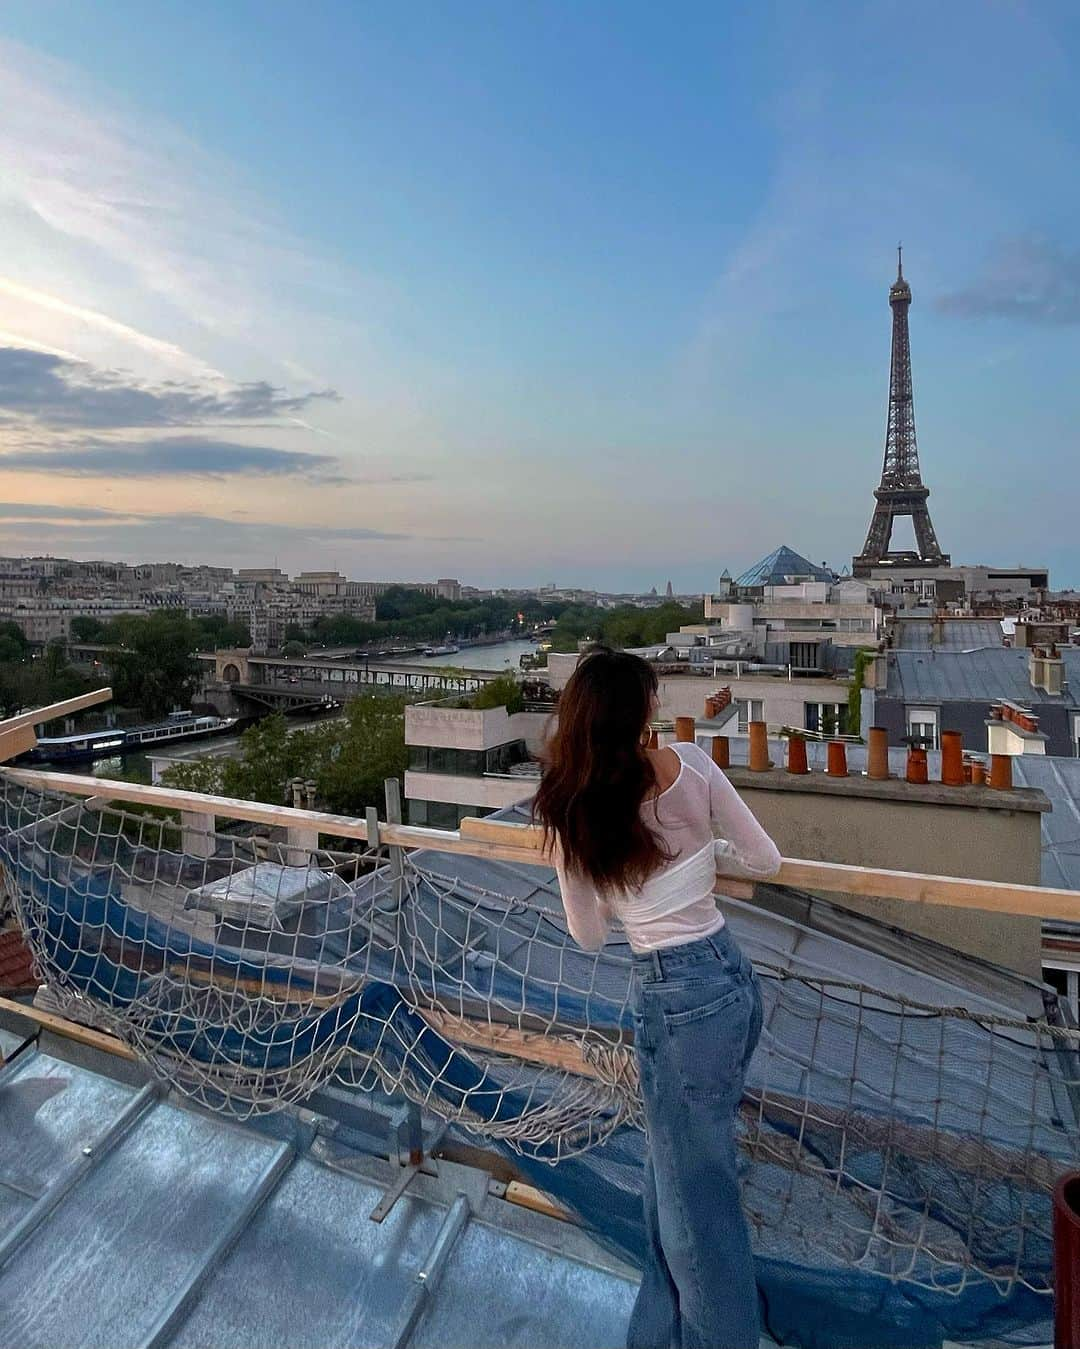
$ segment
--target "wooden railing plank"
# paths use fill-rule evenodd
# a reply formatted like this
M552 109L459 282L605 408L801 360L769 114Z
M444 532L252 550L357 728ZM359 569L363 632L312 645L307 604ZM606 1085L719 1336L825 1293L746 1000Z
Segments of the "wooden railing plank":
M770 882L820 892L956 907L1080 922L1080 891L863 867L804 859L783 859L780 871ZM41 791L100 798L137 805L152 805L286 828L300 828L326 835L365 841L367 837L366 821L356 818L165 788L31 769L3 769L9 780ZM466 818L460 831L443 831L422 826L380 824L381 844L530 865L545 863L540 827L507 822ZM726 881L721 874L716 882L721 893Z
M112 689L107 687L99 689L5 719L0 722L0 734L25 727L35 727L112 700Z
M316 829L321 834L365 840L367 835L366 823L356 818L294 808L142 784L106 781L82 775L19 768L4 770L10 780L35 790L80 796L105 795L114 801L137 805L146 805L270 825L275 827Z
M33 749L38 744L34 726L22 726L5 730L0 722L0 763L5 763Z

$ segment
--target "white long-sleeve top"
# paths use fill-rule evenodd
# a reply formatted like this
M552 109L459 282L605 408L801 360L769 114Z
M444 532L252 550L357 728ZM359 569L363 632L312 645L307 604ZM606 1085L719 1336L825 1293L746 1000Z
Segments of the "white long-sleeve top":
M781 861L779 851L711 757L694 743L677 743L671 746L681 760L677 778L665 791L643 803L641 809L649 825L662 839L673 857L637 890L601 894L590 880L567 870L557 853L556 867L569 929L576 942L587 950L601 947L615 919L621 924L635 953L679 945L711 935L725 924L715 899L716 872L747 879L765 879L777 872Z

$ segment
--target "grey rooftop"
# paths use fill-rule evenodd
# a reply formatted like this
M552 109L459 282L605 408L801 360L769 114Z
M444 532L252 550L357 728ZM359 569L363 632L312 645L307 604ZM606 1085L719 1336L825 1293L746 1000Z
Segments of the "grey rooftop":
M957 700L993 703L1003 698L1029 706L1045 703L1068 706L1078 706L1072 684L1080 677L1080 648L1063 647L1061 651L1068 688L1060 695L1050 695L1032 685L1029 674L1030 651L1023 648L983 647L974 650L890 651L887 656L887 693L908 702Z

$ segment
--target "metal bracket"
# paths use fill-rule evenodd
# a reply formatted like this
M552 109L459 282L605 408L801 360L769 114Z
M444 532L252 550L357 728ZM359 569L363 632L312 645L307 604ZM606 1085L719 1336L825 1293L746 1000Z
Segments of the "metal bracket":
M443 1123L436 1131L428 1142L426 1150L421 1148L415 1160L402 1167L401 1173L383 1195L369 1216L372 1221L380 1224L386 1217L424 1166L426 1160L440 1144L448 1128L448 1124Z

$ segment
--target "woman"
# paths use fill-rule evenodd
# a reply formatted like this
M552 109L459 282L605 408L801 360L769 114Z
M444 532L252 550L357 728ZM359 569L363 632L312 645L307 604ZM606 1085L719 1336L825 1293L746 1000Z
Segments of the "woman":
M756 879L776 874L779 852L709 756L694 743L649 750L649 723L657 709L657 678L652 668L638 657L601 648L583 658L560 697L558 725L533 810L553 846L569 931L588 950L601 946L613 919L619 919L634 953L634 1038L648 1132L644 1201L648 1253L626 1341L630 1349L676 1346L688 1349L757 1349L759 1340L756 1286L748 1233L741 1209L736 1165L735 1122L746 1067L762 1029L761 997L752 967L731 936L713 897L717 873Z

